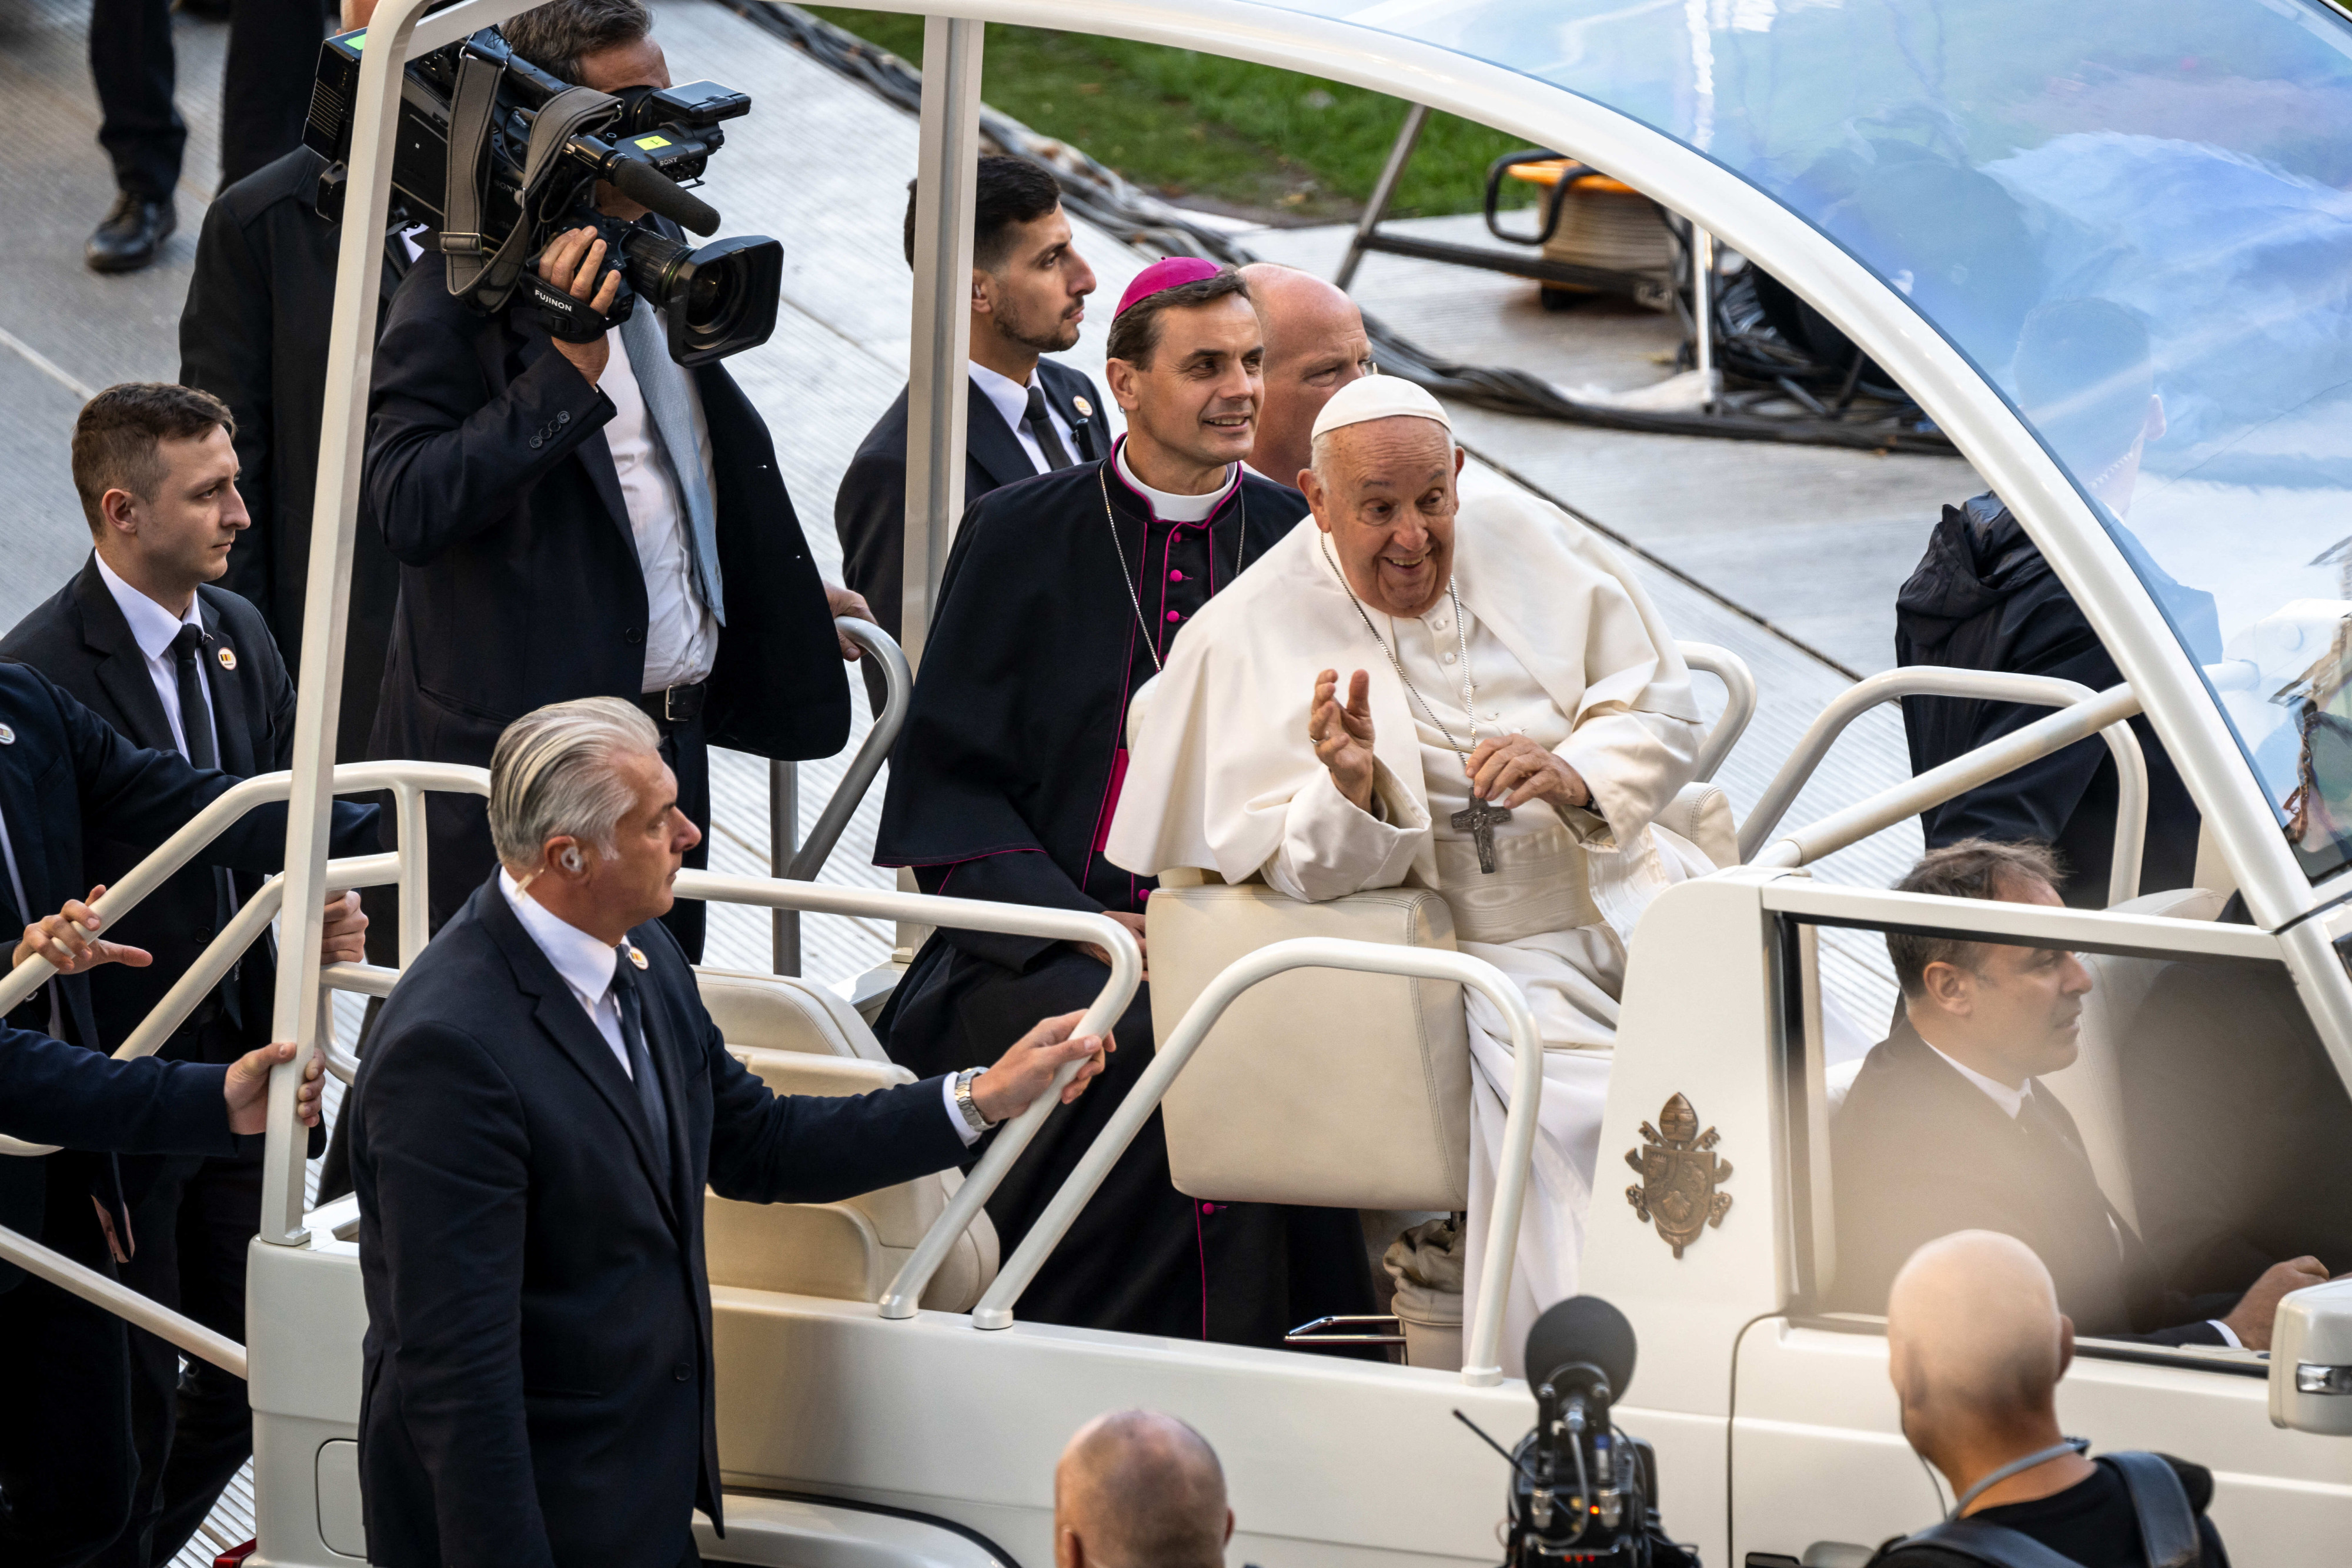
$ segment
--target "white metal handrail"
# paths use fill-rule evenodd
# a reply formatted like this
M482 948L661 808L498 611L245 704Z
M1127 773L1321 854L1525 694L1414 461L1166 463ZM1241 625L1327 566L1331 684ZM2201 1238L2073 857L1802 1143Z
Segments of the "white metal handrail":
M835 619L835 628L883 664L886 691L884 706L806 840L793 855L782 875L791 880L814 881L883 765L903 725L910 701L912 675L902 649L883 629L866 621L844 617Z
M1694 782L1709 782L1752 721L1759 698L1756 682L1745 661L1729 650L1713 644L1685 641L1676 646L1688 668L1714 675L1727 689L1727 708L1702 742L1696 763Z
M0 1228L0 1259L79 1297L179 1348L242 1379L247 1376L246 1347L121 1284L10 1229ZM17 1354L42 1354L37 1346L19 1347Z
M1759 867L1794 867L1808 864L1979 785L2097 733L2140 712L2138 697L2126 683L2057 711L2003 737L1780 838L1752 857L1748 863Z
M1843 732L1860 716L1881 704L1910 696L1928 695L2056 707L2088 701L2097 694L2080 683L2046 676L1916 665L1882 672L1848 686L1822 711L1764 791L1738 833L1742 862L1753 861ZM2138 895L2149 791L2144 754L2127 722L2118 722L2100 732L2116 765L2118 783L2116 821L2107 903L2116 904Z
M253 808L287 801L292 792L292 773L281 771L247 778L221 793L90 904L103 932L198 855L204 848ZM488 775L484 769L436 763L377 762L339 765L332 771L332 791L339 795L399 788L488 793ZM0 1015L12 1010L56 973L47 959L35 956L0 977ZM413 852L422 862L424 834L415 834ZM411 853L411 840L404 834L402 854Z
M676 883L678 896L977 930L1049 937L1098 946L1113 956L1107 981L1076 1028L1080 1035L1108 1033L1124 1012L1142 979L1141 952L1131 932L1107 915L931 895L681 871ZM1022 1114L1006 1123L900 1270L878 1303L882 1317L912 1318L924 1289L1013 1164L1058 1103L1060 1092L1078 1070L1074 1062L1063 1069Z
M1312 936L1273 943L1229 965L1204 989L1106 1124L971 1313L975 1327L992 1331L1012 1325L1013 1305L1226 1009L1248 988L1292 968L1322 967L1455 982L1481 992L1504 1014L1511 1035L1515 1069L1476 1312L1466 1347L1462 1379L1472 1385L1490 1385L1502 1380L1499 1354L1502 1313L1516 1247L1542 1093L1543 1051L1534 1019L1518 990L1490 963L1456 952Z

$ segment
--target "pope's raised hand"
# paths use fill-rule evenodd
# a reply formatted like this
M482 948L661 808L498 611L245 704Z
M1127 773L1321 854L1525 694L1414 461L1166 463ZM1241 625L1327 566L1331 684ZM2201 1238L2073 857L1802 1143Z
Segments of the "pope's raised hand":
M1308 721L1308 737L1318 760L1327 768L1337 789L1360 810L1371 810L1375 772L1374 727L1369 703L1369 675L1360 668L1351 674L1344 705L1338 695L1338 671L1328 668L1318 674Z

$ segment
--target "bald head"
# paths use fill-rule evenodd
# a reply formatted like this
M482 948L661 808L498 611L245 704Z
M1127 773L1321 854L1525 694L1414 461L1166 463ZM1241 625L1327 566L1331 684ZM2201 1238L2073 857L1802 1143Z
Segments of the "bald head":
M1258 313L1265 347L1263 401L1250 465L1281 484L1297 486L1298 472L1309 465L1309 433L1323 404L1339 388L1369 372L1372 353L1360 311L1345 292L1312 274L1271 263L1255 263L1241 269Z
M2050 1274L2034 1251L2012 1237L1988 1231L1964 1231L1927 1243L1916 1251L1894 1281L1887 1310L1890 1374L1902 1406L1904 1431L1916 1447L1956 1479L1967 1464L1956 1456L1995 1452L2055 1431L2054 1390L2073 1354L2072 1325L2059 1312Z
M1057 1464L1055 1490L1056 1568L1219 1568L1233 1525L1222 1469L1213 1449L1195 1429L1174 1417L1144 1409L1109 1413L1090 1422L1072 1438Z

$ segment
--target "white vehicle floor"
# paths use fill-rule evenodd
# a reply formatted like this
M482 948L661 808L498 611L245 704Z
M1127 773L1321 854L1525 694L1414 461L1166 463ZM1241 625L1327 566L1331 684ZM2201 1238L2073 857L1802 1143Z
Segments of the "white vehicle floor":
M1754 725L1718 778L1743 815L1806 726L1851 676L1889 662L1893 592L1916 560L1940 505L1982 488L1963 461L1628 434L1457 409L1470 448L1669 568L1636 564L1677 635L1729 648L1748 663L1762 694ZM71 422L88 391L119 381L175 376L177 319L216 164L217 102L226 26L176 16L181 109L191 128L176 233L156 267L130 277L100 278L81 267L81 244L111 196L86 62L87 6L69 0L20 0L0 12L0 120L12 152L0 171L9 221L0 237L0 396L13 416L0 426L0 472L14 503L0 517L0 628L12 623L68 579L89 545L65 459ZM832 498L855 446L904 382L911 278L899 250L905 184L916 156L914 120L709 0L669 0L657 28L677 79L711 77L752 94L755 112L732 125L704 193L725 214L724 233L768 233L785 244L785 304L772 341L730 365L770 422L805 533L824 572L838 575ZM1659 321L1538 310L1529 283L1377 255L1366 260L1357 289L1367 308L1446 358L1520 364L1562 382L1631 385L1668 373L1649 356L1673 346ZM1891 785L1907 772L1899 719L1884 708L1854 725L1789 817L1799 824ZM715 759L712 870L765 873L771 862L767 765L724 752ZM1824 977L1865 1045L1894 998L1882 947L1832 936ZM826 982L853 977L887 956L891 933L869 923L818 916L804 924L804 971ZM1069 361L1099 379L1107 305L1149 258L1082 225L1080 244L1100 277L1099 308ZM1917 832L1906 827L1823 862L1824 878L1884 887L1917 852ZM764 913L730 908L713 916L709 962L766 971L772 942ZM1328 271L1344 244L1344 230L1251 231L1241 241L1265 256ZM868 864L880 798L877 786L841 841L824 880L882 886L891 874ZM243 1479L179 1562L195 1565L251 1532ZM802 825L813 823L847 757L801 768ZM1475 218L1428 220L1422 225L1460 231Z

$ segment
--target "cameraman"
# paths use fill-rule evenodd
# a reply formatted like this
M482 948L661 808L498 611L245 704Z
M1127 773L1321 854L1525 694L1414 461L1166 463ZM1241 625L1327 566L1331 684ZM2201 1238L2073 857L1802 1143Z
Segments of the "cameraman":
M687 818L709 821L710 742L785 759L831 755L847 737L850 699L840 661L856 654L831 626L834 614L867 615L863 601L817 577L761 417L720 365L685 371L669 359L660 316L643 301L625 324L586 344L551 340L534 307L482 318L448 292L444 257L427 253L395 295L375 361L365 482L366 497L402 575L373 754L486 765L505 725L548 703L600 695L634 698L656 725ZM517 55L559 78L604 92L671 82L640 0L556 0L505 23L502 32ZM480 800L440 794L431 799L433 923L447 919L496 863ZM548 280L601 306L614 298L603 243L579 229L550 236L539 267ZM665 919L691 957L702 953L703 905L680 901ZM600 184L601 211L632 220L646 212ZM688 862L707 864L707 840Z

